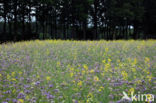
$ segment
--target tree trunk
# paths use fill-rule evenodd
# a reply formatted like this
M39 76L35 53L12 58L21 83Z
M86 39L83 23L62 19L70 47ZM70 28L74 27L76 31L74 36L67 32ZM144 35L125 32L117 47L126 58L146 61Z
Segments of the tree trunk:
M86 40L86 34L87 24L85 20L83 23L83 39Z
M24 17L23 15L22 26L22 31L23 39L25 39L25 22Z
M36 34L38 34L38 21L36 19Z
M53 38L54 39L54 36L53 36L53 26L52 26L52 23L50 23L50 29L52 29L50 30L51 33L50 33L51 34L51 38ZM52 21L51 21L52 22Z
M42 36L43 34L43 41L45 38L45 23L44 21L42 25L43 27L43 31Z
M8 22L9 26L9 35L12 36L12 26L11 21Z
M66 26L64 21L63 26L63 39L67 40L66 39Z
M4 16L4 21L3 30L4 36L6 33L6 16Z
M94 19L94 34L95 32L94 37L95 41L97 38L97 34L98 36L97 31L97 10L98 4L98 0L94 0L94 17L93 15Z
M4 14L3 18L4 18L3 31L3 35L6 36L6 24L7 16L6 18L7 14L7 10L6 12L7 6L6 7L7 3L8 2L4 1L4 6L3 4L4 8L4 11L3 16Z
M28 16L29 22L29 28L28 26L29 29L29 34L30 32L29 36L30 35L32 34L31 25L31 13L30 11L28 15L29 17ZM31 2L29 5L29 9L31 12Z
M16 0L14 7L14 41L18 40L17 39L17 34L18 36L17 31L17 2Z
M55 9L55 18L54 22L55 26L55 39L57 39L57 14L56 13L57 11Z
M133 38L136 39L138 38L138 25L136 21L135 20L133 27L134 27Z

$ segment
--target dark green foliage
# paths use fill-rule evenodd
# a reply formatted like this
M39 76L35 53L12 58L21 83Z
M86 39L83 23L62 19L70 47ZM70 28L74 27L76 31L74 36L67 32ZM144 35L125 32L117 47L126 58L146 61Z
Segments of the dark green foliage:
M5 41L12 40L16 41L19 40L42 39L48 39L46 38L53 39L96 39L94 40L101 39L105 39L109 40L116 39L138 39L145 38L143 39L152 38L156 38L156 1L154 0L0 0L0 41Z

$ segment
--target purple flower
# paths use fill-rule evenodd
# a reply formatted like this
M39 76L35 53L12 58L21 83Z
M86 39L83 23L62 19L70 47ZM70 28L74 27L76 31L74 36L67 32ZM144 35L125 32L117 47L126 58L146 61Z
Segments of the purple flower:
M31 102L32 103L36 103L36 98L34 97L30 100Z
M27 83L30 83L31 82L30 78L27 78Z
M4 101L1 103L9 103L5 101Z
M74 103L78 103L77 99L76 101L75 99Z
M53 88L53 85L51 84L50 83L49 88Z
M108 103L116 103L112 101L111 101ZM102 103L102 102L101 101L101 103Z
M5 94L11 94L11 91L9 90L5 92L3 93Z
M15 99L12 100L13 103L17 103L17 100Z
M100 71L96 69L95 72L97 73L101 72Z
M57 93L59 92L59 89L54 89L54 92Z
M114 96L111 94L108 96L112 99L114 99Z
M23 93L19 93L17 97L19 99L24 99L25 97L25 95Z
M23 91L27 94L31 93L31 91L26 89Z
M43 95L48 95L48 93L46 92L44 92Z
M63 97L64 96L59 96L58 99L62 99Z
M47 97L47 99L54 99L55 97L55 96L48 94Z
M46 87L42 86L39 88L43 89Z
M9 102L11 100L9 98L5 98L7 99L5 100Z
M29 88L31 86L29 85L24 85L24 88Z
M40 83L40 81L37 81L35 84L37 87Z
M124 83L114 83L114 87L119 86L120 86Z

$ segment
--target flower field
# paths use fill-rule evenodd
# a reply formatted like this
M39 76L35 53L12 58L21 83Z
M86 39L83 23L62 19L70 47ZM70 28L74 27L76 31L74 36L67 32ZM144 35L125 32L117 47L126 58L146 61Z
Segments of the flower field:
M156 40L140 41L135 41L131 40L127 41L72 41L50 40L43 41L35 40L37 41L32 41L12 43L4 44L0 45L0 103L116 103L116 102L120 103L120 101L123 96L123 91L129 94L134 93L152 94L156 95Z

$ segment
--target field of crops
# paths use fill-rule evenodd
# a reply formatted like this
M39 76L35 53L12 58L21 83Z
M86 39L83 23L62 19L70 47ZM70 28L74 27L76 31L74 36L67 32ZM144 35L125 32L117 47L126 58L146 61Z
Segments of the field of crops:
M116 103L116 102L120 103L123 96L123 90L129 95L133 93L140 94L152 94L156 95L156 40L140 41L135 41L131 40L127 41L73 41L49 40L43 41L35 40L37 41L32 41L12 43L4 44L0 45L0 103Z

